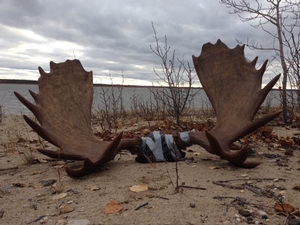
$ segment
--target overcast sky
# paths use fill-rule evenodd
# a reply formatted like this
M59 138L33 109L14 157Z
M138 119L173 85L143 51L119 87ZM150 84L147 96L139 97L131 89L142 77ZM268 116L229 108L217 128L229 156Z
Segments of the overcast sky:
M36 80L40 77L37 69L40 65L45 71L49 71L49 61L62 62L68 59L79 59L87 71L93 71L95 83L111 83L111 79L106 79L110 73L114 83L120 83L119 77L123 74L124 78L124 84L145 85L155 84L158 79L152 69L161 69L159 58L150 49L150 45L156 45L153 36L152 22L161 41L167 36L169 46L176 51L176 57L183 58L192 64L191 59L192 55L199 55L203 44L208 42L215 43L219 38L232 49L237 45L236 38L244 42L248 38L250 42L256 41L262 44L267 44L272 41L263 31L252 28L249 23L242 23L236 15L227 14L228 9L216 0L209 1L205 0L93 0L65 0L55 1L33 0L0 0L0 78ZM272 58L273 52L251 51L246 48L245 53L248 59L252 60L255 56L259 56L259 64L264 60ZM265 76L264 83L268 82L274 75L273 71L268 70Z

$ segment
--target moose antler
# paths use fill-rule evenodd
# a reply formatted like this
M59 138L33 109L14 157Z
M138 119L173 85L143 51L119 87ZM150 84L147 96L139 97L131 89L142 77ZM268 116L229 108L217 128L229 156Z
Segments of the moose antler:
M84 160L83 166L77 169L66 167L66 172L71 176L76 177L85 175L91 172L99 166L113 159L117 153L117 148L122 136L122 132L112 141L101 141L93 135L91 124L91 110L93 98L93 77L92 72L85 71L79 60L68 60L63 63L58 63L50 62L50 73L46 73L43 69L39 67L40 77L38 81L39 93L37 94L29 90L30 93L35 101L36 106L15 91L15 95L25 106L31 110L40 124L39 125L28 117L23 116L27 123L43 138L61 149L60 151L55 151L43 149L38 149L38 151L50 157L56 158L76 160Z
M239 152L231 152L229 146L234 142L264 125L279 115L281 111L270 114L254 121L253 119L260 106L268 93L279 79L280 75L276 76L261 90L262 77L267 65L267 60L258 71L255 67L258 57L251 62L247 61L244 55L244 46L237 45L234 49L230 49L219 39L216 44L207 43L203 45L201 55L198 57L193 56L193 60L196 71L202 85L213 107L216 114L217 120L215 127L210 131L205 133L201 132L190 133L191 141L205 148L208 152L218 155L222 158L238 166L250 168L260 164L256 162L245 162L248 155L248 150L247 146L243 147Z

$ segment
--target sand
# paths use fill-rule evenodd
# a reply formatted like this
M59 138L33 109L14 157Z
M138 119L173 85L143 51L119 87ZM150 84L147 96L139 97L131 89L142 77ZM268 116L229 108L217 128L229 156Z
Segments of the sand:
M299 147L295 145L289 147L280 145L277 141L264 141L259 138L255 139L250 146L257 154L250 160L258 160L263 164L253 169L237 168L226 161L208 153L202 148L198 146L188 147L186 160L176 163L163 163L141 164L134 162L134 156L126 152L119 155L112 161L104 165L95 172L84 177L75 179L68 176L64 169L65 165L73 162L60 161L51 159L37 152L36 148L41 147L40 139L25 123L21 116L6 116L1 123L0 173L0 225L17 224L154 224L269 224L275 225L287 224L288 218L288 212L279 212L274 209L275 203L287 207L282 210L292 212L291 217L297 217L300 204L299 154ZM292 137L299 133L298 128L272 127L273 133L281 137ZM111 202L116 202L116 212L108 214L104 211L109 209L106 205ZM140 192L134 192L129 189L135 185L148 189ZM287 206L295 207L292 211Z

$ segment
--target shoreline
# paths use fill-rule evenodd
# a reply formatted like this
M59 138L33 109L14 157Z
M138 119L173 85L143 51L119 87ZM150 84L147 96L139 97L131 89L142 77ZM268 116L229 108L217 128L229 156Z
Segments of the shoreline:
M168 88L168 86L163 86L155 85L151 86L147 85L133 85L115 84L108 84L94 83L93 86L111 87L119 87L144 88ZM0 79L0 85L3 84L15 84L26 85L30 84L34 85L38 85L38 81L36 80L26 80L8 79ZM203 89L203 87L198 86L196 87L191 87L191 89ZM275 88L271 89L274 91L281 91L281 89ZM298 90L291 89L287 89L287 91L296 91ZM181 87L184 88L188 88L186 87Z

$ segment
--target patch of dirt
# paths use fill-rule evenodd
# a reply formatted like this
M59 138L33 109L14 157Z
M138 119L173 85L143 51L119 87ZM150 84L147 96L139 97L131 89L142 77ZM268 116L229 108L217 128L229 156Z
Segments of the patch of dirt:
M112 161L104 165L92 174L76 179L68 177L64 169L66 164L75 164L71 161L61 161L50 159L34 150L43 146L52 147L42 140L28 127L20 116L6 116L1 125L0 172L0 224L71 224L75 221L82 224L129 224L285 224L289 218L299 218L298 210L300 206L300 181L299 177L300 163L300 152L297 143L299 130L295 128L277 127L266 127L271 130L260 130L244 138L241 143L247 143L253 151L250 160L259 160L261 165L253 169L238 168L219 158L206 152L202 147L194 146L187 149L186 159L177 163L178 174L176 171L176 163L163 163L141 164L134 162L135 157L128 152L123 152ZM141 184L145 190L137 192L130 190L132 186ZM109 205L114 205L118 210L111 209L113 213L107 213Z

